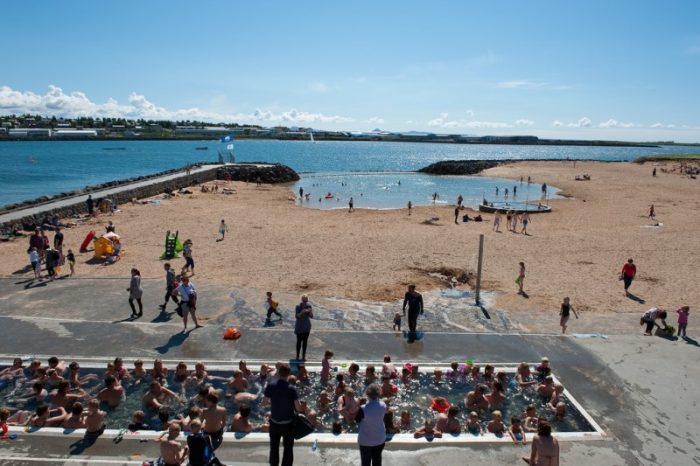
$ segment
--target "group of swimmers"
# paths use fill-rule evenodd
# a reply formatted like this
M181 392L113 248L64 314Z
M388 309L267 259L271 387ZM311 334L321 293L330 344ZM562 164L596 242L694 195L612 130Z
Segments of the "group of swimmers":
M52 356L46 365L35 359L25 368L21 358L16 358L12 366L0 371L0 387L21 381L32 389L12 394L16 407L35 403L36 411L0 409L0 422L37 428L46 427L85 428L88 435L99 435L105 428L106 411L114 410L124 401L126 392L141 384L149 387L142 397L143 409L133 412L129 430L167 430L174 425L185 432L191 432L194 420L202 431L211 438L214 445L220 444L225 430L236 432L268 432L270 412L265 413L262 424L255 426L250 422L251 404L262 400L262 387L275 378L276 368L264 364L254 374L242 360L230 378L207 374L205 365L199 361L191 371L183 361L172 372L157 358L148 371L141 360L135 360L131 371L126 368L121 357L108 364L103 375L83 374L77 361L68 364ZM417 437L439 437L443 434L456 434L464 431L477 436L489 432L499 436L508 435L516 442L525 442L525 432L536 432L539 422L549 416L537 412L536 405L531 405L523 412L511 416L509 427L502 420L509 389L506 373L488 365L462 364L453 361L446 370L434 369L431 383L438 389L462 380L474 387L464 398L466 421L463 428L459 419L460 408L441 397L433 397L428 408L437 415L423 421L418 429L413 430L411 412L388 409L384 419L387 434L412 433ZM389 355L385 355L381 369L369 364L361 375L359 364L352 363L342 372L332 365L333 351L325 351L319 375L321 387L318 396L305 389L315 383L304 365L299 365L296 373L288 381L316 399L312 403L301 400L302 413L318 428L329 428L337 435L354 426L358 410L368 400L357 396L368 384L379 383L382 397L390 408L402 391L408 391L419 378L419 366L406 363L401 368L393 364ZM566 415L562 386L554 383L548 359L544 357L533 373L527 362L518 365L513 390L528 391L538 395L553 421L562 421ZM226 409L218 403L224 399L233 399L239 409L228 425ZM172 409L191 403L187 411L176 417L171 416ZM196 395L188 401L185 396L185 387L196 387ZM326 426L320 418L334 418L332 425ZM214 388L212 381L222 388Z

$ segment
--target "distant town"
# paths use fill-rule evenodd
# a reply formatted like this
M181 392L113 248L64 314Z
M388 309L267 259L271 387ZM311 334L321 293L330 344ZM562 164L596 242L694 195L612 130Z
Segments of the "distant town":
M218 139L229 135L236 139L258 139L303 140L420 142L470 144L558 145L650 147L661 145L673 145L674 141L663 141L639 143L622 141L543 139L531 135L483 136L456 134L444 134L418 131L392 132L377 129L365 132L357 131L332 131L315 129L307 127L287 126L263 127L258 125L218 124L190 120L180 121L113 118L95 118L91 117L63 118L27 114L0 116L0 141L39 140L156 140L188 139L193 140Z

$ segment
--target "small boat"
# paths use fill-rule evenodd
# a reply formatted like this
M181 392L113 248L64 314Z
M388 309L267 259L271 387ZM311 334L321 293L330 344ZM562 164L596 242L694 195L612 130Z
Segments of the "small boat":
M309 132L310 138L311 143L315 144L316 141L315 140L313 136L313 133L311 132Z
M198 146L200 147L196 147L195 150L208 150L208 147L206 146Z
M512 204L501 202L490 203L486 202L479 205L479 211L487 213L494 213L498 212L503 213L512 212L517 214L521 214L526 212L530 214L551 212L551 206L540 204L530 204L520 203Z
M106 150L113 151L117 150L121 151L126 150L126 147L104 147L101 149Z

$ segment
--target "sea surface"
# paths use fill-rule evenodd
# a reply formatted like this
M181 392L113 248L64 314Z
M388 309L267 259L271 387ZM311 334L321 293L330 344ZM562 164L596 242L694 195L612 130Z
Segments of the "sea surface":
M344 203L353 194L357 207L404 207L409 199L416 205L426 205L432 201L432 193L437 192L443 200L451 200L459 194L473 200L496 189L493 181L479 181L479 177L439 177L407 173L437 161L453 159L587 159L613 161L631 160L646 155L691 152L700 152L700 147L671 146L655 148L548 146L470 145L417 143L304 141L243 140L235 142L234 153L237 161L260 161L286 164L301 174L302 182L293 188L297 191L299 186L308 186L317 201L307 203L312 207L319 207L317 194L337 191ZM20 141L16 142L0 142L0 205L81 188L107 181L149 174L183 166L188 163L203 161L217 162L217 151L226 147L217 141ZM390 185L402 180L401 195ZM330 208L342 201L335 201L334 205L322 202L321 208ZM500 185L502 190L513 182L504 180ZM519 194L519 200L527 195L524 190ZM378 196L386 190L387 197ZM209 150L195 150L206 146ZM353 189L340 190L337 186ZM366 199L359 203L357 197Z

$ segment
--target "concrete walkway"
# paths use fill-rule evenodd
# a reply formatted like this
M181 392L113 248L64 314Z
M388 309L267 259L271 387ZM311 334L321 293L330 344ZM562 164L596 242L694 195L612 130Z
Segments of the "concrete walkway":
M605 441L561 442L561 465L700 465L700 438L694 408L700 401L696 383L700 380L699 347L695 340L671 340L641 336L637 323L625 334L611 334L606 338L578 338L504 330L508 324L477 332L450 330L436 324L419 342L408 344L398 332L376 330L387 322L379 307L371 302L362 307L332 299L316 307L320 319L315 319L307 360L316 364L326 348L334 349L337 361L378 361L386 351L397 361L409 361L424 364L471 358L478 362L513 363L536 360L543 355L549 356L556 375L608 434ZM0 352L3 358L16 355L104 358L127 357L223 361L229 365L241 358L273 361L293 357L294 339L288 317L271 329L262 327L264 295L257 291L229 290L218 286L199 284L201 306L197 313L207 322L204 328L183 335L180 321L174 314L158 312L157 306L164 292L162 280L144 280L144 317L134 322L124 320L130 313L125 290L128 280L67 279L43 285L17 278L0 280ZM109 439L100 439L89 448L75 449L75 439L41 436L36 433L3 443L0 464L138 464L157 455L157 445L127 438L116 448ZM520 465L529 448L510 445L477 445L460 448L442 446L438 441L417 443L414 449L388 444L384 457L386 465ZM295 448L296 464L358 465L359 455L356 447L324 446L313 453L306 443ZM240 465L266 464L267 447L234 443L224 445L218 455L224 463ZM223 341L222 330L229 325L241 326L243 337L237 341ZM340 329L335 321L338 315L351 322L353 315L362 317Z
M144 180L126 184L116 187L93 191L88 194L69 197L56 200L19 210L14 211L0 215L0 225L16 221L29 216L40 214L43 212L75 205L84 204L88 197L88 195L92 195L93 199L103 198L107 198L121 192L165 181L172 180L188 176L187 171L183 170L182 171ZM213 165L204 165L200 167L194 168L190 171L190 175L215 170L223 166L218 163Z

